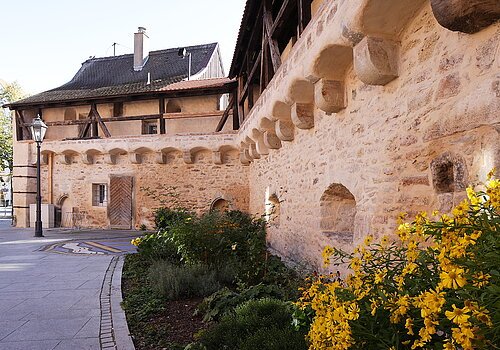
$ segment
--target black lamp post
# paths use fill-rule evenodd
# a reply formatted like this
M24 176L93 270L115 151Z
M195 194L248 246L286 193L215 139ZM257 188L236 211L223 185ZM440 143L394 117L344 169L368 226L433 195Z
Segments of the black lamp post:
M41 210L41 182L40 159L40 149L47 129L47 125L41 119L40 115L38 115L33 121L31 125L31 130L33 139L37 145L37 184L36 207L35 237L43 237L42 229Z

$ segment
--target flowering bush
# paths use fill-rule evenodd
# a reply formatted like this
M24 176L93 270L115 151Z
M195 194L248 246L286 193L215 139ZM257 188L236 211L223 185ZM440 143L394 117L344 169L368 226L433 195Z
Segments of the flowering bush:
M311 349L479 349L499 349L500 339L500 251L498 245L500 241L500 181L490 174L484 190L476 192L471 188L467 189L468 199L459 204L453 211L451 216L434 212L432 221L426 213L419 213L413 223L404 223L402 217L395 235L382 237L378 243L373 243L371 235L351 254L327 246L323 253L325 264L341 264L348 263L352 273L345 281L334 280L331 276L321 276L312 280L298 303L303 315L311 314L311 322L308 336Z

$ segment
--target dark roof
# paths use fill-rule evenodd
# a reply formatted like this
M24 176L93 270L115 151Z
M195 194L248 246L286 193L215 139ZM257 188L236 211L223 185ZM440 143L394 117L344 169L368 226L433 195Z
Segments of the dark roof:
M159 91L168 85L185 79L188 75L188 59L179 57L178 52L180 48L173 48L164 50L151 51L147 60L141 71L134 71L133 64L133 54L100 58L92 58L82 63L81 68L69 82L59 87L10 104L9 107L24 106L34 104L70 101L103 97L110 97ZM186 47L187 51L191 53L192 61L191 76L201 72L209 63L217 47L217 43ZM151 77L151 83L147 84L149 72Z

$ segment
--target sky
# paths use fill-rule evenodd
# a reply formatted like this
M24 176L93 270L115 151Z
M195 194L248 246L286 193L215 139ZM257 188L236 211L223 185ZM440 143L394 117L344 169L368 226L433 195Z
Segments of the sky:
M149 50L155 50L215 42L219 42L226 75L229 70L246 0L56 0L2 0L0 7L0 79L9 83L17 81L26 93L33 94L55 88L69 81L78 70L83 62L91 56L102 57L113 55L112 43L117 42L116 55L133 53L133 34L139 26L146 27L149 38Z

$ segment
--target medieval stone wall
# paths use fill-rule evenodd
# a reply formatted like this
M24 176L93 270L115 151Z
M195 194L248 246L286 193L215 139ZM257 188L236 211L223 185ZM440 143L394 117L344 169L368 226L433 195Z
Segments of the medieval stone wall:
M500 94L499 85L500 51L499 47L500 27L498 23L472 35L447 30L437 23L429 4L424 4L399 35L398 77L384 85L363 83L352 63L347 66L343 78L347 102L344 109L328 114L321 110L317 103L313 105L311 121L306 119L308 113L299 113L297 105L292 106L292 120L288 122L290 135L280 135L278 123L286 122L272 102L283 88L287 76L299 75L308 68L287 64L285 74L279 71L251 115L240 135L246 158L250 163L250 208L252 213L264 213L269 196L276 196L279 202L279 223L273 222L269 229L269 244L280 254L292 260L301 261L321 268L321 249L327 244L350 249L369 232L377 236L393 232L399 212L408 212L410 217L419 211L437 209L447 212L465 196L465 185L483 180L490 169L500 165L499 131L500 127ZM305 42L296 44L304 46L291 54L291 61L306 61ZM323 66L323 74L330 67L333 71L338 62L332 55L328 65ZM336 31L335 26L327 27L323 21L322 31ZM313 37L319 33L318 24L309 34ZM288 92L283 101L290 105L298 101L285 101L292 93ZM302 115L307 125L301 124L296 115ZM269 128L269 123L277 123L275 128Z

